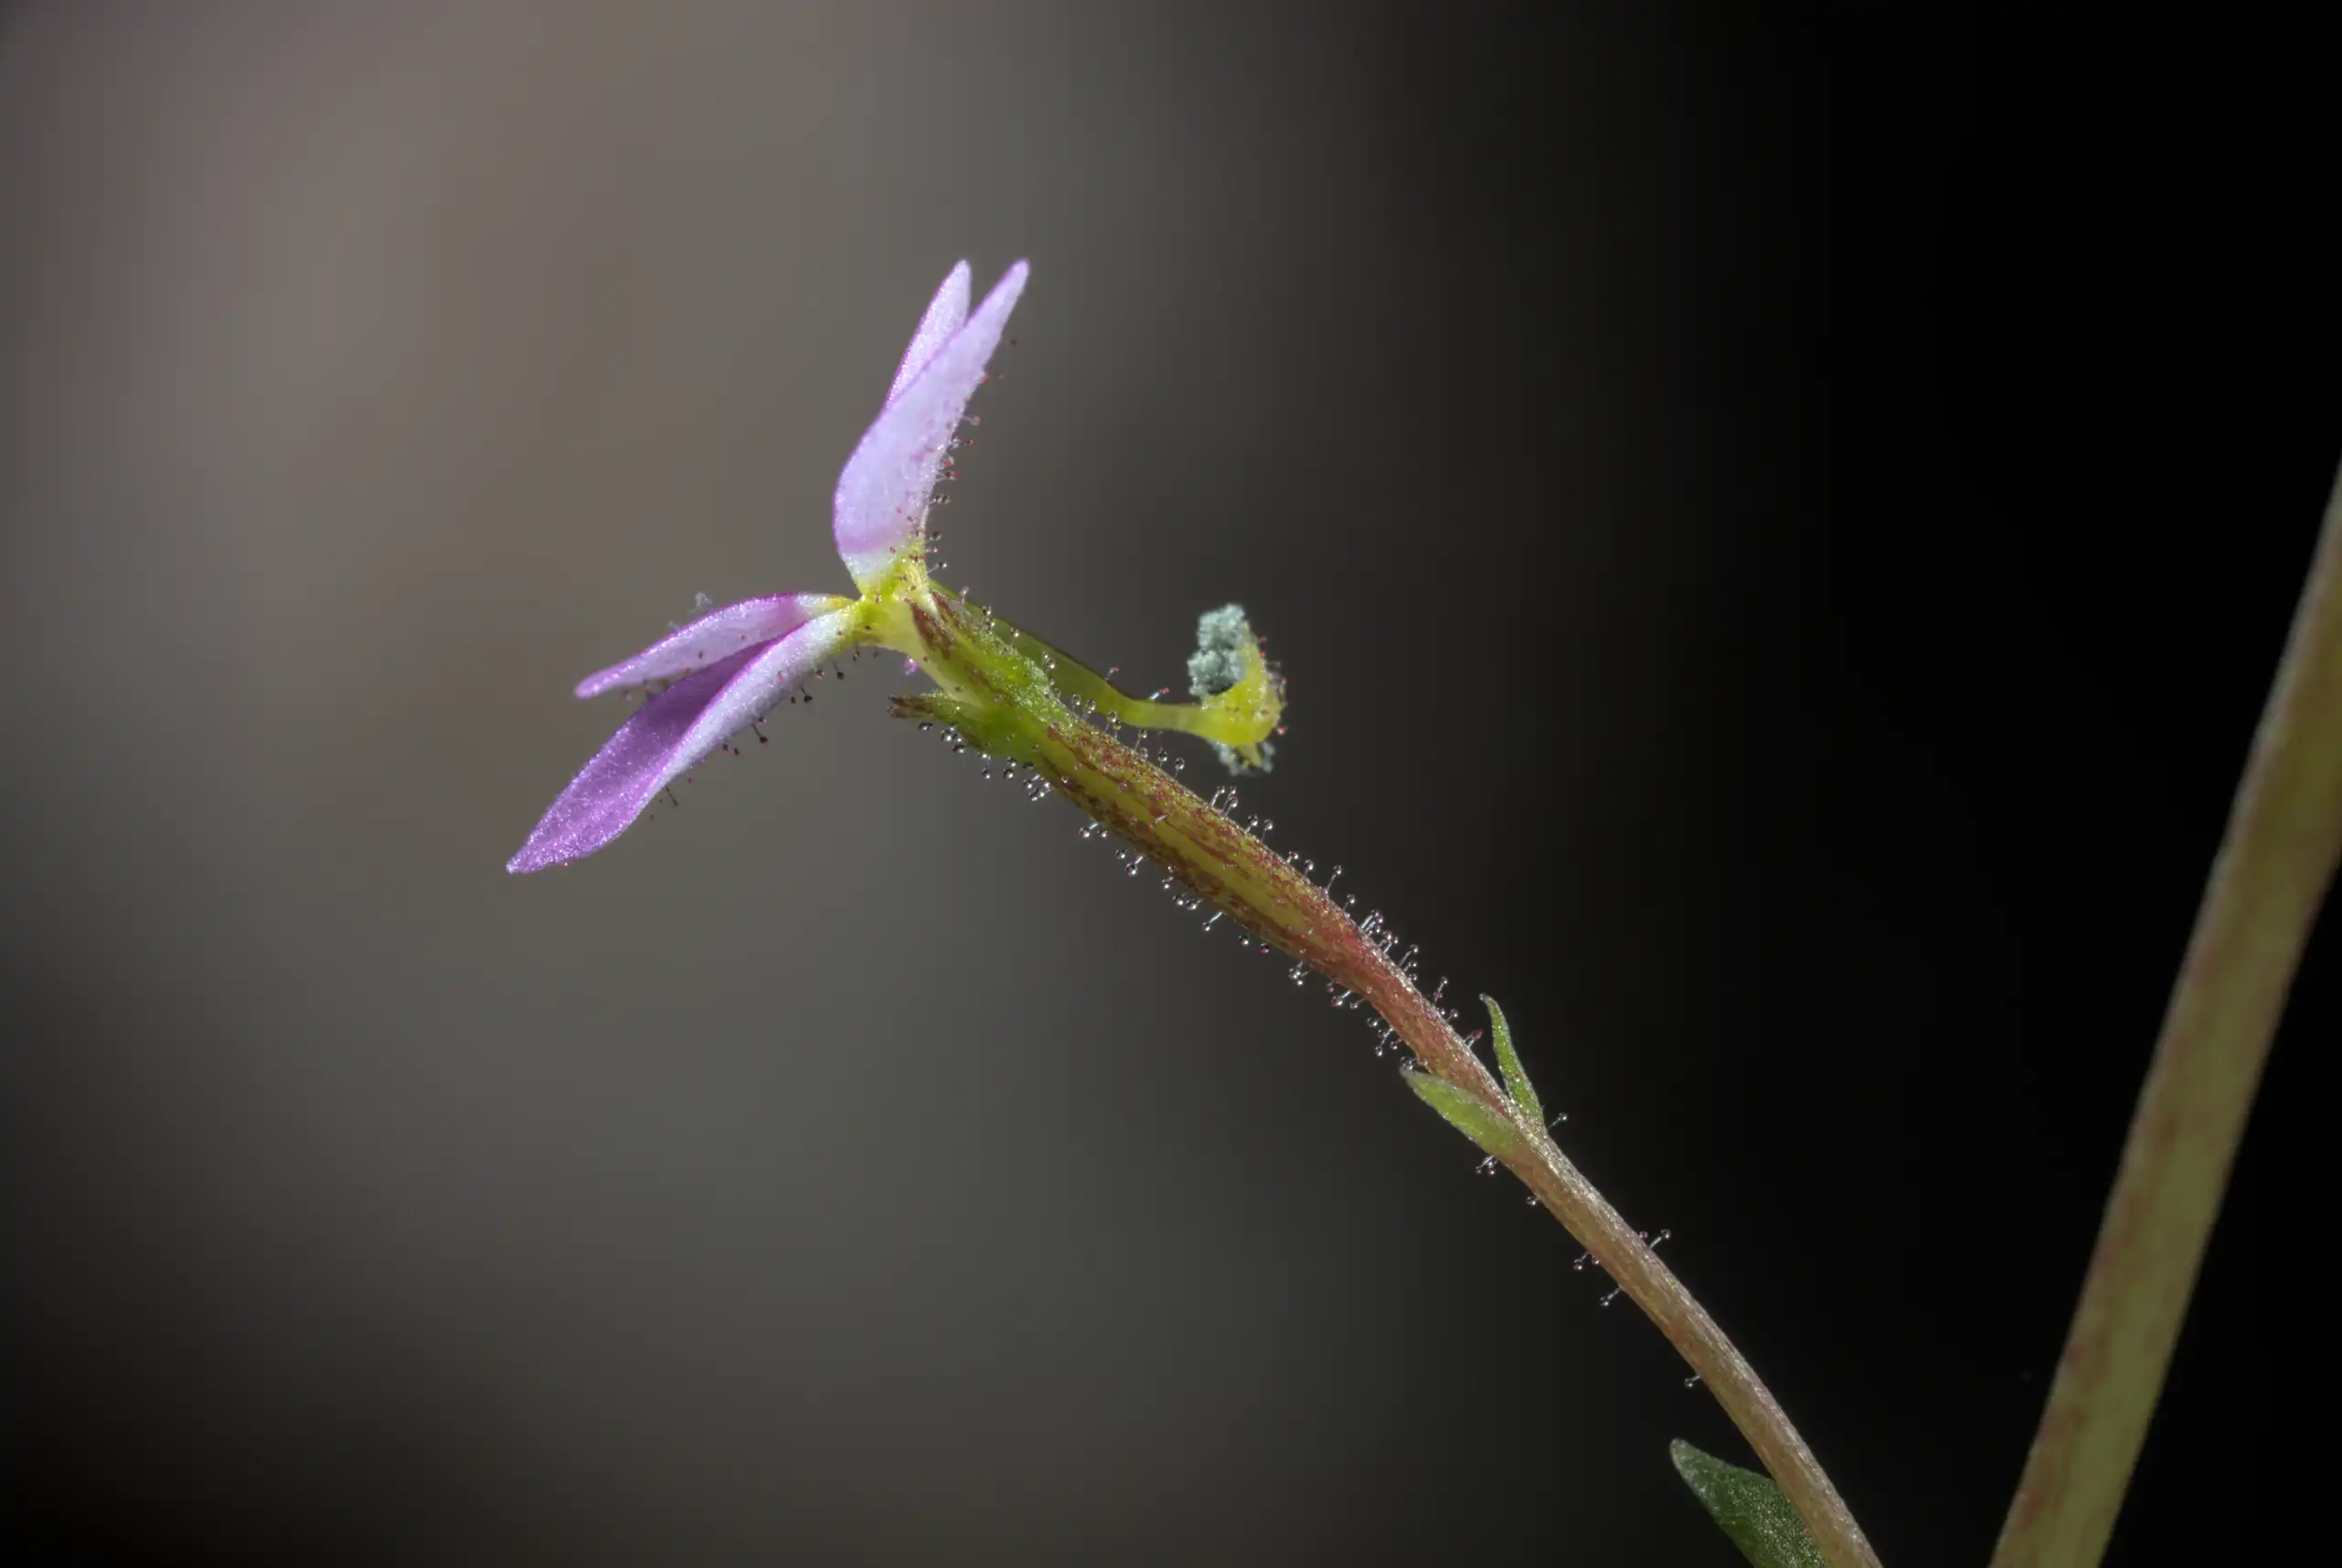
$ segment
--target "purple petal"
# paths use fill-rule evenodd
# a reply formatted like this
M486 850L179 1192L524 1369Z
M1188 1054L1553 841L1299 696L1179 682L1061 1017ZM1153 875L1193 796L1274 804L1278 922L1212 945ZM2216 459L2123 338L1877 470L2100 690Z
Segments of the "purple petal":
M854 642L859 628L851 609L822 615L771 642L743 650L684 677L644 703L557 798L519 853L508 864L508 871L521 875L591 854L618 837L667 785L714 752L728 736L758 718L820 662Z
M834 534L841 554L858 586L867 593L876 587L898 555L918 546L933 489L968 402L978 385L1026 280L1028 265L1021 261L1011 267L966 322L933 350L920 370L898 389L860 443L841 474L835 499Z
M771 641L797 628L814 617L844 607L851 602L833 596L808 594L750 599L715 609L628 660L586 678L575 688L578 697L586 698L655 680L676 678L709 667L749 647Z
M933 297L902 360L886 400L890 405L932 358L943 342L964 324L969 310L971 274L969 265L964 260L956 264Z

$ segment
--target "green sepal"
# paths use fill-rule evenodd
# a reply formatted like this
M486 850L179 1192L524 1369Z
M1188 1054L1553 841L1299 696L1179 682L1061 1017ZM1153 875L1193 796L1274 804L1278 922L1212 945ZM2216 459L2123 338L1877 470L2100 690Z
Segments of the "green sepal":
M1418 1097L1486 1153L1501 1158L1520 1148L1519 1133L1502 1114L1467 1093L1426 1071L1409 1069L1401 1075Z
M1724 1462L1679 1439L1670 1444L1670 1455L1676 1469L1708 1512L1755 1568L1825 1568L1824 1558L1784 1494L1769 1477Z
M1541 1101L1515 1050L1507 1019L1496 1001L1484 994L1480 999L1488 1011L1495 1049L1507 1090L1515 1104L1542 1125L1545 1120Z
M951 726L972 746L983 755L1025 762L1032 761L1031 727L1018 709L1007 703L988 703L934 692L897 694L888 699L891 716Z

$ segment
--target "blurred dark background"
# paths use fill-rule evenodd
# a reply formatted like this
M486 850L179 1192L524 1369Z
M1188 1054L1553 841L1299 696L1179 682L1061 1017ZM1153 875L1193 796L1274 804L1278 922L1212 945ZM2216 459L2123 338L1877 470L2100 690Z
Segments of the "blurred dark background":
M8 648L0 1340L9 1541L44 1563L1730 1563L1663 1456L1672 1435L1745 1459L1723 1416L1560 1232L1403 1091L1361 1024L1119 872L1062 805L1035 807L886 719L872 660L597 859L520 881L501 863L622 712L566 692L714 596L843 585L827 539L830 485L951 262L1036 263L946 527L954 580L1139 686L1175 682L1198 610L1241 597L1293 682L1284 759L1244 800L1425 949L1427 970L1503 1000L1575 1155L1740 1337L1896 1567L1982 1563L2023 1459L2141 1073L2337 460L2331 135L2306 42L2220 22L1963 10L1148 5L23 5L0 14L0 478ZM2272 1434L2315 1408L2307 1067L2342 1018L2342 940L2326 921L2283 1037L2113 1562L2235 1561L2311 1515L2309 1446Z

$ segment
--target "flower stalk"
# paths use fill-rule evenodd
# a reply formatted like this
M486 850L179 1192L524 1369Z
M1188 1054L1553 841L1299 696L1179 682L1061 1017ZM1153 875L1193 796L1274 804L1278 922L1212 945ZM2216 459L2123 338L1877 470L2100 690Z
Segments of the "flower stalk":
M932 585L903 607L911 637L898 624L877 635L918 657L941 690L894 699L897 715L951 725L977 750L1024 764L1116 837L1262 941L1362 999L1386 1021L1425 1071L1469 1099L1495 1154L1657 1326L1723 1406L1787 1496L1832 1568L1876 1568L1877 1560L1843 1500L1753 1367L1655 1252L1557 1147L1541 1118L1516 1103L1401 963L1326 890L1210 802L1059 699L1066 690L1088 693L1103 682L1052 649L1043 667L1027 651L1047 646Z

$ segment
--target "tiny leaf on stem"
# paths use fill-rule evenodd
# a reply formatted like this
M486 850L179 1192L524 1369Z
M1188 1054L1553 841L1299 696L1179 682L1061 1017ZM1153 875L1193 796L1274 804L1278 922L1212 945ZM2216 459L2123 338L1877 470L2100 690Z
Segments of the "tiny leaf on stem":
M1541 1125L1545 1121L1542 1104L1513 1045L1507 1019L1499 1007L1492 998L1484 994L1481 999L1489 1015L1495 1050L1508 1091L1515 1103Z
M1823 1568L1824 1558L1780 1488L1767 1476L1724 1462L1679 1439L1671 1444L1670 1455L1677 1470L1706 1509L1755 1568Z
M1466 1092L1426 1071L1408 1070L1401 1074L1412 1090L1453 1126L1488 1154L1500 1157L1520 1146L1518 1133L1502 1115Z

